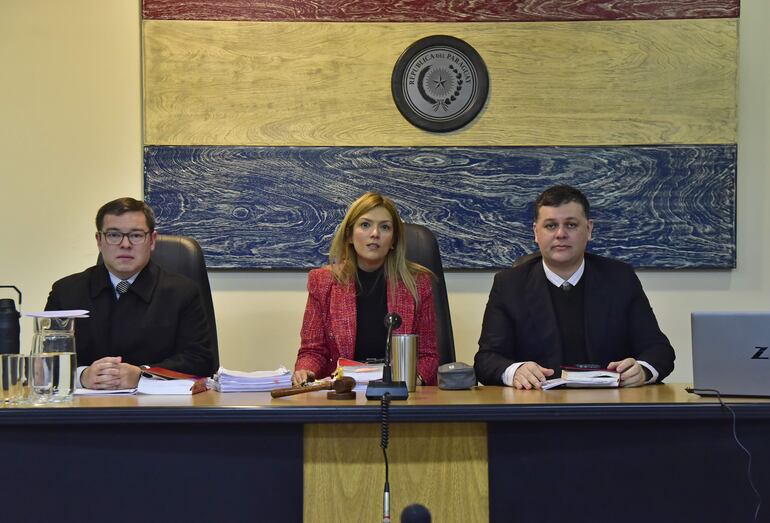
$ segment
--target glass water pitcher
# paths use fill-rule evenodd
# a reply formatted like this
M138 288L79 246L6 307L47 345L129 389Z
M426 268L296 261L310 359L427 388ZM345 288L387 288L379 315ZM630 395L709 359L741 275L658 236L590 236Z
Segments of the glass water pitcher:
M31 395L34 403L62 402L71 400L75 391L76 367L75 330L75 318L69 317L33 317L34 325L34 332L28 368Z

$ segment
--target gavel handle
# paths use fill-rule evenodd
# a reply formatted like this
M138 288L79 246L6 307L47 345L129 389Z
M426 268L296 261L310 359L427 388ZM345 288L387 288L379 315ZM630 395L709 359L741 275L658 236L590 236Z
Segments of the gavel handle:
M333 389L333 381L324 381L315 384L298 387L276 389L271 391L271 397L276 398L299 394L316 391Z

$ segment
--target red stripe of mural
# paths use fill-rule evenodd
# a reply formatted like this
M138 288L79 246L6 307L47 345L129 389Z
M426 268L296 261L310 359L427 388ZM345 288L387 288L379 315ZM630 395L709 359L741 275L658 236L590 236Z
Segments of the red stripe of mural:
M230 20L392 22L470 22L626 20L706 18L734 18L739 16L740 0L576 0L570 1L556 0L315 0L143 0L143 15L145 19Z

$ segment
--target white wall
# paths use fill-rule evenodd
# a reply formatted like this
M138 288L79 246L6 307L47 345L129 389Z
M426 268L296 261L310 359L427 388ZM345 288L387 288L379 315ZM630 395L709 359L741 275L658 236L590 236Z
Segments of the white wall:
M95 260L93 217L98 206L118 196L142 196L140 0L1 0L0 5L0 269L0 283L14 283L25 292L24 311L41 310L53 280L82 269ZM770 249L767 237L770 230L770 188L766 182L770 149L770 3L765 0L743 0L740 24L738 191L738 268L731 271L645 272L640 275L664 331L669 335L677 353L677 366L669 381L691 381L689 314L692 310L770 309ZM211 277L219 330L222 365L250 371L294 364L305 297L305 273L247 272L212 272ZM492 273L451 273L447 275L458 360L472 362ZM23 346L26 350L31 337L29 320L22 320Z
M120 195L141 196L142 184L140 57L140 9L139 0L1 0L0 5L0 251L0 282L16 284L24 293L23 311L41 310L53 280L93 264L96 256L93 218L99 205ZM32 326L29 319L22 320L22 347L28 349Z

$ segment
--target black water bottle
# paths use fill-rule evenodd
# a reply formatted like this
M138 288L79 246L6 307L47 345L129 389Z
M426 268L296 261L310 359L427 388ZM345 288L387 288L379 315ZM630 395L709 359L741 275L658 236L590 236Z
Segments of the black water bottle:
M11 353L16 354L20 353L20 313L16 310L14 301L11 299L0 299L0 353ZM21 305L21 292L14 286L2 285L0 288L12 288L16 290L19 295L19 302Z

